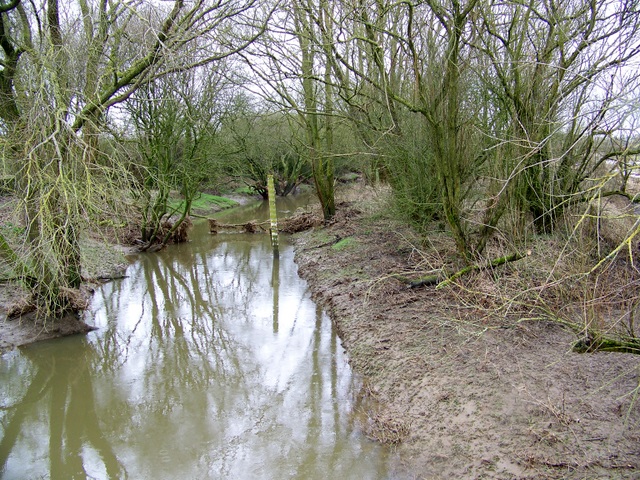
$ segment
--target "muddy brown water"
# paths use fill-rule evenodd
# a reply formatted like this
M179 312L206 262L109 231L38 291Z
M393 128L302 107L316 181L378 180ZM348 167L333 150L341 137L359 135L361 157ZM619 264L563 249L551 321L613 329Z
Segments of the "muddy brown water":
M312 302L305 282L298 277L292 249L285 236L280 237L279 258L274 258L268 235L235 233L209 235L206 222L197 222L190 242L158 253L135 256L123 279L105 284L96 291L85 321L100 328L96 332L32 345L0 356L0 479L48 478L223 479L382 479L391 478L391 452L363 436L356 416L364 411L357 378L352 374L339 340L326 313ZM218 214L222 223L237 223L268 218L267 206L261 202ZM279 203L281 216L301 205L290 200Z

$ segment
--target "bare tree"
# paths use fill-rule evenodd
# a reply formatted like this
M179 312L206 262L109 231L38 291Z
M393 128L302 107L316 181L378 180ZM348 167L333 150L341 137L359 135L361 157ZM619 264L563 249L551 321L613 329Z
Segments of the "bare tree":
M151 4L139 1L78 0L77 6L49 0L40 2L11 1L0 6L0 120L5 137L4 154L13 161L17 196L21 199L27 231L22 246L2 250L6 259L21 258L19 270L45 312L59 311L69 307L63 296L65 289L77 287L81 278L79 239L83 225L102 206L115 178L125 178L110 158L100 153L98 140L109 108L129 98L137 89L162 76L217 62L235 54L250 45L264 30L269 13L254 0L192 1L176 0L169 3Z
M612 159L627 158L637 150L637 146L614 147L630 110L620 111L623 99L635 88L637 75L622 80L630 62L638 56L638 9L634 2L565 2L561 4L554 1L504 2L457 1L389 2L382 0L361 1L356 3L342 2L332 12L333 25L340 25L332 35L325 35L319 43L328 51L335 79L355 121L370 123L369 132L395 139L391 145L410 145L418 137L426 146L407 160L387 149L388 169L417 173L415 183L407 177L395 187L425 194L426 198L414 198L414 203L434 203L433 192L437 192L440 213L449 226L459 253L467 260L482 252L505 212L518 210L532 215L538 231L551 229L564 206L584 200L594 173ZM373 105L386 109L386 114L376 115ZM428 189L417 186L430 182L429 173L435 180Z
M297 126L292 129L292 134L302 130L304 136L298 140L303 142L306 157L311 166L313 180L325 219L330 219L335 214L334 171L334 126L332 120L335 114L333 102L334 93L331 87L331 71L321 44L321 34L315 22L318 7L313 2L303 0L284 5L279 9L268 33L248 51L246 59L254 77L255 91L282 112L290 116Z
M455 0L446 3L431 2L415 5L411 2L390 3L377 0L369 2L362 1L351 7L345 3L342 12L352 29L347 33L342 32L330 42L335 75L341 89L341 97L347 98L352 111L356 112L372 101L382 109L383 115L373 121L379 124L382 117L387 124L385 134L401 138L405 116L399 111L403 108L422 117L423 139L429 143L430 157L420 160L432 162L432 171L438 182L438 197L442 213L452 231L458 250L463 257L468 258L473 250L469 242L463 219L463 206L468 184L474 182L468 171L473 157L470 138L474 131L470 119L472 113L466 107L465 101L468 90L468 70L471 53L468 43L470 16L477 2L473 0L463 4Z
M512 177L516 178L522 209L530 212L539 231L551 231L566 206L582 198L586 180L593 176L605 161L637 151L639 146L620 148L612 142L625 127L624 118L628 111L620 101L638 88L637 74L624 74L632 60L640 54L640 21L637 2L614 2L607 0L588 2L559 2L545 1L483 3L478 10L478 34L474 38L474 44L491 64L493 71L489 82L496 109L508 120L503 130L490 132L511 145L508 154L514 158Z
M141 238L145 250L157 243L165 245L190 213L192 203L206 182L214 183L222 167L216 157L219 131L224 120L235 107L234 92L237 88L237 83L230 81L228 73L231 62L224 60L218 64L195 68L188 71L169 74L138 89L122 105L133 129L133 134L126 142L134 147L141 160L134 163L135 177L136 208L142 213ZM183 200L178 203L170 197L173 191L178 191Z

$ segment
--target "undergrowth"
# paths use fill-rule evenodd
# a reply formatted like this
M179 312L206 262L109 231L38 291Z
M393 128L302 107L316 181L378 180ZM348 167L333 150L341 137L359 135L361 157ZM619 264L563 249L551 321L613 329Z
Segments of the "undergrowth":
M512 235L505 224L497 231L476 263L481 267L457 278L447 288L447 294L460 304L467 318L488 323L509 324L530 320L543 320L558 323L576 334L575 351L586 352L601 350L640 353L640 244L636 236L640 230L640 220L632 204L622 197L599 202L597 210L587 204L568 210L552 234L535 234L532 229ZM407 257L407 271L389 272L382 281L391 278L422 278L433 275L447 280L467 265L457 254L452 238L435 222L431 230L397 229L398 220L389 191L383 188L357 207L367 210L363 222L371 232L371 223L385 224L401 239L398 249ZM521 259L494 267L488 267L490 261L517 252Z

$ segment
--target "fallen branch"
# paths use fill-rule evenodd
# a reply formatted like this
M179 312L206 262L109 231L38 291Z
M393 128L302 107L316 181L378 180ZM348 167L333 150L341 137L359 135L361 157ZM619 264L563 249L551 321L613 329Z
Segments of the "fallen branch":
M470 265L460 270L449 277L445 280L437 284L437 289L444 287L452 283L461 276L470 272L499 266L509 262L513 262L521 259L526 256L518 253L513 253L513 254L497 258L485 264L476 264Z
M270 223L269 220L259 223L254 220L245 223L239 224L224 224L218 223L217 219L209 218L208 221L209 226L209 230L211 234L217 234L220 229L244 229L248 233L256 233L259 229L266 232L267 230L262 226Z
M322 219L311 213L306 212L290 217L284 217L278 221L278 232L292 234L307 230L322 225ZM255 233L259 229L264 232L271 231L266 226L270 224L270 220L259 222L253 220L249 222L240 224L225 224L219 223L215 218L200 217L208 219L209 225L210 233L215 234L220 230L229 229L243 229L249 233ZM251 227L257 227L252 230Z
M579 353L610 352L640 354L640 338L628 335L620 335L615 338L605 335L593 329L587 328L582 324L566 320L556 315L547 309L544 309L545 316L553 322L562 325L571 330L581 338L572 345L572 351Z
M447 278L443 278L442 273L432 274L416 279L411 279L401 275L394 275L394 278L404 283L408 284L410 288L414 288L427 285L435 285L438 289L451 284L452 283L461 276L473 271L496 267L503 264L519 260L526 256L515 252L514 254L503 256L486 263L470 265L456 272Z
M415 288L420 286L431 285L436 285L442 281L442 274L434 274L426 276L422 277L413 280L405 276L399 275L393 275L393 279L394 278L404 283L408 284L410 288Z

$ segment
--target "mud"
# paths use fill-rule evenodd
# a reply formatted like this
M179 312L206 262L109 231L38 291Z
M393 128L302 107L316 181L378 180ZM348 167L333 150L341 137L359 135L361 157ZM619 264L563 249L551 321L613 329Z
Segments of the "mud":
M482 303L491 301L491 295L470 294L459 288L410 287L396 280L392 274L410 272L433 245L416 246L418 240L409 229L381 212L388 207L385 193L369 193L370 201L340 204L337 219L330 225L297 235L296 249L300 275L307 280L316 300L329 310L356 372L364 376L367 391L380 407L369 415L364 427L372 438L394 445L404 462L401 468L411 478L638 478L640 474L640 421L639 383L640 359L637 355L617 353L578 354L570 351L576 335L551 322L503 313L504 309L488 310ZM492 279L481 271L474 274L489 293ZM513 263L508 274L515 275L524 264Z
M57 318L55 322L38 320L34 318L34 314L30 313L19 317L7 319L3 313L0 323L0 354L18 347L30 344L35 342L77 334L83 334L96 329L81 320L78 315L70 313L61 318Z
M28 308L24 308L26 312L22 315L9 315L14 312L28 306L29 292L16 281L6 281L0 284L0 354L18 347L44 340L77 334L83 334L95 329L80 319L81 313L68 313L61 317L54 318L47 318L40 315ZM79 298L74 302L79 305L88 302L96 286L110 279L122 276L128 262L125 257L126 248L118 246L108 245L103 241L88 239L83 243L82 253L84 260L83 276L85 280L79 290L73 291Z

